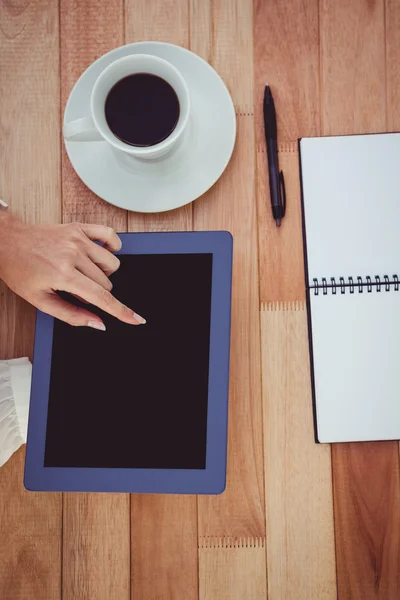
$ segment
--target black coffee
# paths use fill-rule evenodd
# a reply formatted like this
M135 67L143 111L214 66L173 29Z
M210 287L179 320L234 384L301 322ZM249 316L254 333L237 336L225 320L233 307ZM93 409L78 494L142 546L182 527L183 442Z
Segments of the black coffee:
M141 147L154 145L166 139L176 127L179 117L180 107L177 95L169 83L160 77L147 73L138 73L126 77L117 82L108 93L105 104L105 115L109 128L119 139L128 144Z

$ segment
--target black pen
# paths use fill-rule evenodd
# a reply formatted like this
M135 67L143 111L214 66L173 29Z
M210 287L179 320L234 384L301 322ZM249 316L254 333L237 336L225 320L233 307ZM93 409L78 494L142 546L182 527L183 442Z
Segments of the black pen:
M265 135L268 159L268 163L270 190L270 195L273 217L278 227L281 225L281 221L285 214L286 208L286 198L283 172L279 170L277 136L277 127L275 107L270 87L266 84L264 95L264 103L263 107Z

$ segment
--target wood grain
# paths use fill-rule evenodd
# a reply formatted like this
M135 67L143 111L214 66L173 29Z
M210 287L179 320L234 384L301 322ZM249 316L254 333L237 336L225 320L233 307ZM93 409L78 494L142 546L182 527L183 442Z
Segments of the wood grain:
M221 497L199 497L199 530L200 540L205 536L265 538L265 526L262 453L261 398L257 232L256 220L253 99L253 38L252 33L253 23L252 4L250 0L216 0L203 8L193 0L191 9L202 15L198 32L191 28L191 49L206 54L229 88L233 98L238 116L238 131L235 151L226 171L214 187L194 207L195 230L226 229L234 235L234 252L230 400L227 489ZM211 40L209 50L204 43L205 39ZM204 33L208 22L210 30L209 36Z
M141 600L145 598L161 600L184 598L188 600L198 599L197 502L195 497L155 496L132 496L132 600ZM126 10L125 29L127 42L135 42L143 40L156 40L189 47L189 9L188 0L151 0L126 0ZM130 213L128 221L128 231L170 231L189 230L193 229L192 204L168 213L142 215Z
M255 103L257 148L265 150L262 105L265 84L268 82L272 89L277 111L279 142L296 142L299 137L319 135L320 126L319 85L319 37L318 0L288 0L276 2L265 2L265 0L255 0L254 27Z
M210 62L224 80L230 91L236 108L237 114L252 117L254 108L253 101L253 87L254 83L253 76L253 11L252 0L212 0L211 5L211 35ZM198 35L192 29L191 42L191 47L194 52L199 44L198 39L202 32L201 28Z
M25 457L25 449L21 447L1 469L0 484L0 527L1 533L0 556L0 597L4 600L20 600L45 598L51 600L61 600L61 514L62 494L45 494L28 492L23 489L23 473Z
M291 0L283 2L268 2L256 0L254 20L255 52L254 56L255 74L255 93L254 97L256 125L258 221L260 252L260 300L267 302L297 300L304 299L304 270L303 266L300 194L297 141L300 137L318 135L320 130L319 93L319 55L318 0ZM287 213L279 230L271 215L267 157L265 145L262 105L266 81L271 86L277 111L279 146L279 164L284 174L287 197Z
M326 135L377 132L386 130L385 48L384 37L384 0L355 0L351 2L326 0L320 0L320 49L321 57L320 70L321 92L321 134Z
M0 2L0 131L0 196L9 203L11 212L29 223L54 223L60 219L60 192L59 111L58 4L48 0L39 0L34 3L20 2L16 3ZM0 471L0 597L5 600L46 597L50 600L58 600L60 596L61 574L61 522L62 500L60 493L43 495L26 492L23 486L23 475L25 451L22 447ZM1 358L32 356L34 320L34 310L15 297L1 283L0 300L0 346Z
M64 493L63 545L63 599L130 600L130 523L129 519L130 497L126 494L82 494Z
M399 583L400 557L398 540L400 535L399 466L398 444L394 443L355 444L347 446L333 445L332 450L338 590L339 599L352 598L365 600L398 598L400 590ZM382 131L386 130L386 114L384 16L383 1L368 2L363 0L330 2L321 0L320 10L321 66L321 105L323 134L358 133ZM384 494L385 502L379 502L380 494Z
M334 466L334 487L335 519L338 577L338 599L363 600L367 599L392 600L399 598L400 584L400 530L399 525L400 513L398 449L397 444L390 442L337 445L333 454Z
M314 437L308 349L307 317L304 303L277 303L263 306L261 314L265 481L267 532L268 590L270 598L284 598L288 600L336 600L336 579L330 446L315 444Z
M197 544L196 497L174 496L143 495L133 497L132 516L132 546L133 550L132 575L132 598L136 600L149 599L187 600L198 599L198 559Z
M32 223L80 221L106 223L121 231L156 231L229 228L235 238L228 488L221 497L148 496L65 494L63 513L61 494L31 494L22 489L24 450L19 451L0 472L0 599L90 600L95 599L257 600L267 598L267 565L269 599L330 600L338 595L339 600L390 600L400 596L400 536L399 459L397 443L336 445L332 449L337 576L335 585L329 448L313 444L306 357L304 305L277 304L262 312L263 397L261 391L259 301L290 301L304 299L297 138L302 136L392 130L400 130L400 6L398 0L277 0L110 0L59 0L59 5L49 0L0 0L0 196L9 202L13 213ZM74 82L88 65L105 52L123 43L147 39L176 43L197 52L217 68L232 93L238 117L238 140L233 159L222 179L201 199L183 209L160 215L136 215L108 205L89 191L76 176L63 150L60 170L60 80L62 112ZM278 113L280 164L285 174L289 211L279 231L270 216L268 182L261 113L262 94L266 80L272 85ZM0 358L32 354L34 310L0 285ZM269 534L265 547L265 516Z
M199 560L200 600L266 600L267 596L265 573L265 550L263 540L251 539L236 540L211 538L204 541L199 550Z
M28 356L32 361L34 333L35 311L34 307L29 304L22 299L11 292L4 283L0 281L0 360Z
M124 9L123 0L81 2L77 0L60 0L61 56L61 105L63 114L68 97L73 86L84 70L95 60L108 51L124 43L124 23L123 19ZM127 226L127 212L105 202L89 190L75 173L62 144L63 222L77 221L82 222L102 223L113 227L118 231L125 231Z
M128 212L128 230L132 232L140 232L145 231L152 232L175 231L185 231L192 230L193 226L193 207L191 203L174 211L162 213L147 214L143 214Z
M200 230L213 229L225 229L232 232L234 239L234 254L232 308L231 369L230 392L227 488L222 496L199 498L199 536L244 537L265 538L265 528L262 451L261 376L260 361L260 344L257 242L254 167L254 130L252 117L242 116L238 118L238 132L236 148L232 160L223 176L216 185L195 207L195 227Z
M47 0L40 0L35 3L19 3L13 8L9 2L0 2L1 76L0 80L1 114L0 158L1 162L1 197L8 202L13 214L30 223L53 223L59 220L61 207L59 168L60 161L59 144L59 60L58 52L59 36L57 4Z
M213 25L212 0L189 0L190 6L190 29L189 34L190 38L190 50L202 57L206 61L211 63L212 57L213 39Z
M91 494L64 494L63 577L63 600L77 600L107 599L130 600L130 503L128 495ZM60 9L61 43L62 105L63 109L75 81L90 63L112 48L123 43L123 0L114 0L110 2L90 0L86 2L61 0ZM63 222L78 221L106 224L120 231L126 230L127 217L126 212L104 202L83 185L75 173L63 148L62 179L63 207Z
M385 29L386 51L386 75L387 97L387 123L388 131L400 131L400 34L400 5L398 0L386 0Z
M260 272L260 291L261 301L267 302L304 300L305 294L305 284L301 216L301 202L299 172L299 161L297 144L293 144L290 148L279 152L279 166L284 174L287 203L286 215L280 227L277 227L272 217L269 188L267 154L263 151L257 151L257 187L259 256Z
M190 49L201 56L211 64L223 78L232 96L238 115L251 117L253 113L253 71L252 67L253 49L253 38L252 23L253 13L251 0L190 0Z
M188 0L126 0L126 15L125 19L126 29L126 39L127 43L131 42L146 41L157 41L170 43L189 48L189 5Z

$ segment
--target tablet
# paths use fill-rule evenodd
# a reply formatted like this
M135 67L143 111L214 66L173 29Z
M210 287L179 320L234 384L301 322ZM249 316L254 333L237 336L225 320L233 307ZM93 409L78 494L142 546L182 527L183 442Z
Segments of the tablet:
M225 489L226 473L232 259L232 236L227 232L187 232L181 233L145 233L121 234L120 267L111 277L114 296L147 319L147 324L139 326L127 325L93 307L89 309L101 316L107 331L72 327L39 311L37 316L25 472L25 488L37 491L59 491L218 494Z

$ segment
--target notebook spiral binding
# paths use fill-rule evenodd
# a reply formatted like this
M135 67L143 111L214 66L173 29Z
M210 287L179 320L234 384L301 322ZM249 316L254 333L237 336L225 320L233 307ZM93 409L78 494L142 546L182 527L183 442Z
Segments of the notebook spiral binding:
M364 279L360 276L343 278L342 276L338 280L332 276L330 279L324 278L319 279L313 277L313 285L310 287L316 296L322 291L323 296L329 293L336 294L339 290L342 295L348 292L352 295L355 291L361 294L366 289L367 293L384 291L388 292L392 290L396 291L400 291L400 281L398 275L393 275L391 278L387 275L382 276L374 276L372 279L369 275Z

